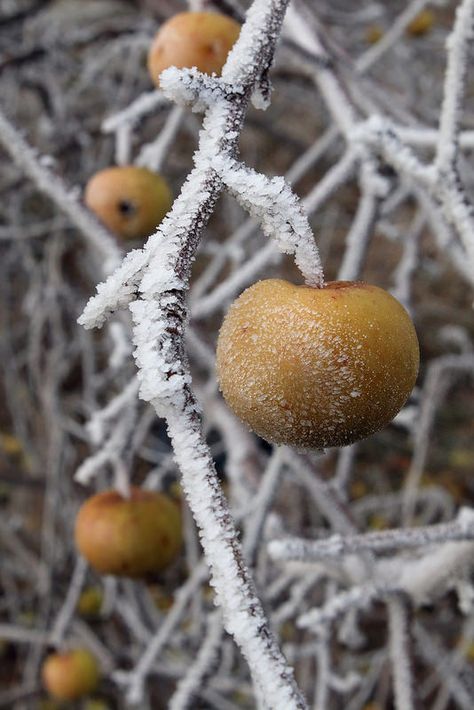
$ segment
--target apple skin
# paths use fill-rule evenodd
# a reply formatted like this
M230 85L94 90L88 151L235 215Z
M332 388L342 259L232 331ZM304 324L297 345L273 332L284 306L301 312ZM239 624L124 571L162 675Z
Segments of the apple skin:
M94 656L86 649L76 649L61 653L54 653L48 656L42 667L42 678L44 686L53 697L59 700L76 700L94 691L99 683L99 666Z
M161 72L172 66L179 68L189 68L196 67L202 72L208 74L215 73L219 75L226 61L229 52L240 34L241 26L234 20L222 14L210 12L183 12L175 15L162 25L155 37L149 51L148 58L148 70L152 80L156 86L160 85L159 79Z
M100 171L93 176L86 185L84 199L86 205L110 231L125 240L143 238L152 234L170 209L173 201L169 186L162 176L145 168L134 166L115 166Z
M381 429L396 415L406 401L415 383L419 365L419 346L413 323L402 305L385 290L362 282L329 282L322 288L295 285L279 279L259 281L243 292L230 308L220 330L217 346L217 372L221 391L231 409L258 435L270 442L304 448L321 448L347 445L364 438Z
M97 494L87 500L80 509L76 519L75 532L76 545L80 552L97 571L103 574L138 578L150 573L163 570L178 556L182 543L181 514L176 503L163 494L131 487L130 498L124 498L118 491L110 490Z

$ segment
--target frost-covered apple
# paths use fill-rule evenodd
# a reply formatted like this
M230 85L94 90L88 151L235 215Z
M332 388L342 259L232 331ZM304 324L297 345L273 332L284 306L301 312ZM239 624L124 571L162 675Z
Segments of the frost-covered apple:
M75 541L80 552L97 571L104 574L133 577L140 577L166 568L178 555L182 542L181 515L178 505L166 495L133 487L128 498L123 497L118 491L110 490L97 494L86 501L78 512L75 528Z
M174 16L162 25L155 37L148 55L148 69L153 82L159 87L159 78L162 71L172 66L179 68L189 68L196 67L202 72L208 74L215 73L219 75L226 61L229 52L239 35L241 27L236 21L224 15L210 12L183 12Z
M258 282L246 290L232 305L220 330L217 347L217 368L220 387L228 404L243 421L261 437L271 442L305 448L318 448L348 445L381 429L396 415L407 399L416 381L419 363L419 346L413 323L402 305L385 290L362 282L329 282L322 288L294 285L282 280L271 279Z
M94 691L99 683L99 668L96 658L86 649L79 648L70 651L50 654L45 661L42 667L42 678L44 686L53 697L59 700L76 700Z
M162 176L145 168L134 166L116 166L99 171L89 181L85 190L85 203L112 232L125 239L143 238L153 233L172 205L172 196L169 186Z

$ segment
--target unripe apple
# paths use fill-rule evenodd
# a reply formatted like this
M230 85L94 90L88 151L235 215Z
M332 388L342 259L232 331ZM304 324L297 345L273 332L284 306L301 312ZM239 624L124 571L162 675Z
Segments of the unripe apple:
M80 595L77 604L77 610L79 614L85 617L97 617L100 613L103 602L103 594L100 588L91 586L85 588Z
M84 704L82 710L113 710L113 706L105 700L101 698L89 698Z
M153 602L158 609L163 612L168 612L172 608L174 601L173 595L168 591L161 585L154 585L148 587L148 591Z
M425 8L413 18L407 26L406 29L407 34L417 37L425 34L430 31L435 21L435 14L429 8Z
M134 166L116 166L99 171L88 182L85 191L84 199L87 206L105 225L110 230L123 239L133 239L146 237L153 233L172 205L172 196L169 186L162 176L145 168Z
M75 532L76 545L81 553L96 570L104 574L133 577L140 577L166 568L178 555L182 542L181 517L180 511L175 502L161 493L132 488L128 499L113 489L94 495L83 504L76 519Z
M322 288L298 286L276 278L258 282L246 290L232 305L220 330L217 347L217 371L221 390L228 404L241 419L261 437L271 442L305 448L318 448L348 445L381 429L397 414L410 394L416 380L419 363L418 341L411 319L400 303L383 289L361 282L329 282Z
M86 649L77 649L66 652L50 654L42 666L42 679L45 687L52 696L59 700L76 700L94 691L99 683L99 668L96 658Z
M148 55L148 69L153 82L159 87L159 78L162 71L172 66L179 68L189 68L196 67L202 72L208 74L215 73L219 75L226 61L229 52L239 35L241 27L236 21L224 15L210 12L183 12L174 16L162 25L155 37Z
M384 34L382 27L375 25L371 25L366 29L365 36L366 41L370 44L375 44L380 41Z

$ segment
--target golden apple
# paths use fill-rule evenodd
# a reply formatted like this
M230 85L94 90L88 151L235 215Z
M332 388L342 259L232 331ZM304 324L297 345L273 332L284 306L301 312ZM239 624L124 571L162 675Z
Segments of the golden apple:
M179 68L189 68L196 67L202 72L208 74L215 73L219 75L226 61L229 52L239 35L241 27L236 21L224 15L211 12L183 12L174 16L162 25L155 37L148 55L148 69L153 82L159 87L159 78L162 71L172 66Z
M169 186L162 176L145 168L134 166L116 166L99 171L87 183L84 199L87 206L103 223L111 231L120 237L126 239L142 238L151 235L168 212L172 204L172 196Z
M93 496L82 505L77 516L75 528L75 541L80 552L97 571L104 574L133 577L138 577L166 568L178 555L182 542L181 517L180 510L174 501L161 493L132 488L128 499L115 490L109 490Z
M416 381L419 363L419 347L413 323L402 305L385 290L362 282L329 282L322 288L298 286L276 278L255 283L233 303L220 330L217 347L217 371L221 390L228 404L239 417L261 437L271 442L305 448L319 448L348 445L381 429L396 415L407 399Z
M99 683L99 668L96 658L86 649L81 648L61 653L54 653L48 656L42 667L42 678L44 686L53 697L59 700L76 700L94 691Z

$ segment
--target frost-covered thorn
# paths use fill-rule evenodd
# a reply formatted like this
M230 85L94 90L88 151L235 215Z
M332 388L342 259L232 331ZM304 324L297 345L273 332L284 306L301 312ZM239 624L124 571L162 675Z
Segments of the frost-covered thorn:
M162 72L160 76L160 85L165 95L179 105L190 106L194 112L201 112L220 101L227 101L232 102L236 96L244 94L244 88L238 84L231 84L227 83L215 75L210 76L201 72L195 67L188 69L179 69L171 67Z

